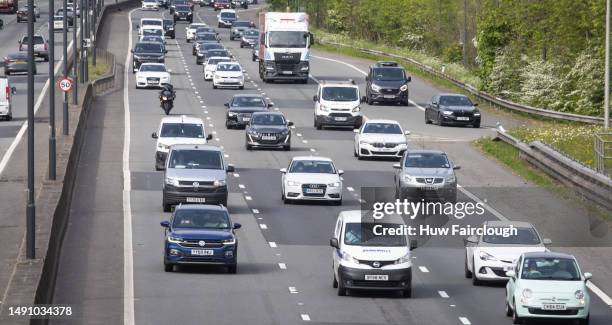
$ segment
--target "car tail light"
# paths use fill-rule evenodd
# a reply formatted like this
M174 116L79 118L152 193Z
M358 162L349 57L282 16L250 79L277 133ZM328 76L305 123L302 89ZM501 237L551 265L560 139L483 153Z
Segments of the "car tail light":
M48 50L48 44L46 41L44 44L44 50Z
M8 84L5 89L5 98L9 98L10 96L10 90L8 86Z

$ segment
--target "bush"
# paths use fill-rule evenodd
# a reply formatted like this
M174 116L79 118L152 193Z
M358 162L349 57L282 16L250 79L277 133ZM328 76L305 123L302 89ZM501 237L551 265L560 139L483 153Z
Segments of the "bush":
M454 63L461 62L463 59L463 49L461 45L459 44L454 44L444 49L443 54L443 60L446 62L450 63Z

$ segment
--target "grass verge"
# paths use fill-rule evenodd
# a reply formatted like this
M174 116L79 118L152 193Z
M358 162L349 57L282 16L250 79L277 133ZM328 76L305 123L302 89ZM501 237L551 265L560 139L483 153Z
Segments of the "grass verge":
M109 63L102 60L98 59L95 66L93 65L91 60L89 60L89 79L93 81L99 78L109 72L110 72L110 67Z

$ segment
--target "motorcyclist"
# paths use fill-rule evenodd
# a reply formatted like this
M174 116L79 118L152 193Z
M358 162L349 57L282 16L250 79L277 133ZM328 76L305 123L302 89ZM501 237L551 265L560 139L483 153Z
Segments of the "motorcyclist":
M171 100L174 100L176 96L176 93L173 88L173 85L169 84L165 84L159 94L159 97L161 101L163 97L165 97Z

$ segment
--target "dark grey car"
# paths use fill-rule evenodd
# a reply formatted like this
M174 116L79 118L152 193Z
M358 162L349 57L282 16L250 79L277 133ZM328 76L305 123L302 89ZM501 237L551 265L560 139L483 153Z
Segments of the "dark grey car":
M249 122L253 113L258 112L266 111L273 106L271 103L267 103L264 96L256 94L240 94L238 95L234 95L230 101L224 105L227 107L226 118L226 127L227 129L239 127L245 127Z
M245 146L248 151L254 148L281 148L288 151L291 147L291 132L290 128L293 124L293 122L287 121L282 113L278 112L254 112L251 116L248 126L246 128L246 133Z
M446 125L470 125L475 128L479 128L481 123L481 114L477 107L477 103L473 103L468 97L460 94L439 94L431 98L431 103L426 106L425 111L425 123L428 124L433 122L441 126Z

